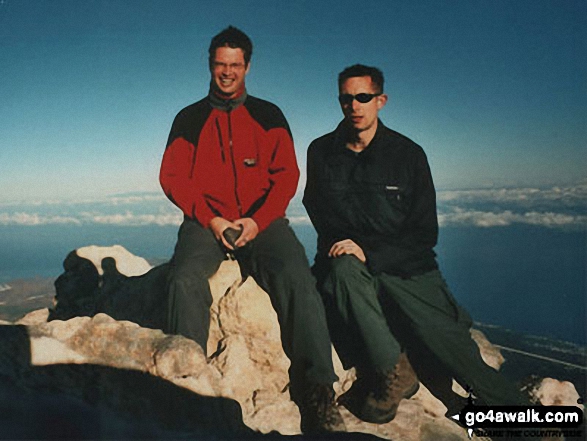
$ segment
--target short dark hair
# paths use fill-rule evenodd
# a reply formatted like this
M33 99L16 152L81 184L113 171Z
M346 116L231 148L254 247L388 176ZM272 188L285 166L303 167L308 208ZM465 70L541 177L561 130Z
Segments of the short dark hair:
M217 48L222 47L239 48L243 51L245 63L245 65L249 65L253 50L252 42L248 36L245 33L233 26L229 26L218 34L212 38L209 48L209 63L211 67L213 64Z
M350 78L355 77L362 77L366 76L370 77L375 87L375 91L378 93L383 93L384 89L384 78L383 74L381 70L375 67L366 66L361 64L356 64L346 68L341 72L339 73L338 80L338 85L340 89L345 81Z

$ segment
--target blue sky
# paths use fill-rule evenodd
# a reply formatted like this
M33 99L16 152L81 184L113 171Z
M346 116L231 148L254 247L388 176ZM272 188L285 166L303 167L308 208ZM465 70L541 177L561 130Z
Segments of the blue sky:
M363 1L178 1L86 0L82 1L4 0L0 2L0 202L84 199L138 191L158 191L158 169L170 125L177 111L206 94L208 85L207 48L211 37L230 23L249 33L255 45L251 72L247 79L248 92L279 104L291 124L301 169L305 168L305 152L310 140L334 128L341 116L336 100L336 74L346 66L359 62L378 66L385 72L390 102L381 115L385 123L420 143L428 154L438 190L482 188L571 186L586 179L587 99L587 1L545 0Z

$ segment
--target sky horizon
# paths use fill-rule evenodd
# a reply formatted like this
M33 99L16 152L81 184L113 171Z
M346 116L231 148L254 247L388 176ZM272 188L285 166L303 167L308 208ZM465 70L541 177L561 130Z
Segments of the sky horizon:
M249 94L275 102L284 112L292 129L303 182L306 149L312 139L332 130L342 117L336 101L336 76L344 67L359 62L382 68L390 101L380 115L385 124L420 143L428 155L437 190L525 187L547 188L580 185L586 180L587 90L587 2L554 0L419 2L368 0L359 7L352 1L278 2L263 0L217 2L173 0L169 2L94 0L83 1L5 0L0 5L0 48L2 87L0 91L0 202L84 199L125 193L159 191L158 171L170 125L177 111L206 95L208 86L207 50L211 37L231 23L249 34L255 46L247 86Z

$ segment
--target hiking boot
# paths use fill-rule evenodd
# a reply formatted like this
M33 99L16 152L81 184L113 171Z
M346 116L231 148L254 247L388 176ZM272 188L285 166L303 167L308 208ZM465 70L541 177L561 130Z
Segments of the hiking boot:
M402 353L395 368L391 370L377 370L372 374L371 378L359 376L358 379L364 378L353 392L352 388L338 400L343 405L354 415L361 420L372 423L381 424L389 422L395 417L401 399L412 397L419 390L419 383L416 375L412 368L406 355Z
M450 418L455 415L459 414L467 405L470 405L469 399L463 397L453 392L451 395L442 397L441 400L443 404L448 408L445 414L445 417Z
M320 434L336 432L346 432L346 427L338 409L336 406L334 398L335 394L332 386L317 384L308 388L299 407L301 418L301 430L303 434Z
M347 408L347 409L360 407L364 402L368 394L373 388L373 384L374 372L368 370L363 368L356 368L356 378L349 389L344 393L338 397L337 403Z

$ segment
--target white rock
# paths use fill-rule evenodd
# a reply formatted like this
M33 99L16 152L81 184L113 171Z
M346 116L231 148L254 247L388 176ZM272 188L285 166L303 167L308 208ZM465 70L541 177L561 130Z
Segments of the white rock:
M49 315L49 308L43 308L29 313L17 321L17 324L22 325L32 325L39 324L47 322Z
M544 378L533 393L544 406L576 406L584 410L584 405L578 404L580 397L574 385L567 381L561 381L550 378Z
M104 258L109 257L114 258L119 272L127 276L139 276L144 274L153 268L145 259L134 255L121 246L117 245L106 247L102 247L93 245L91 246L83 247L76 250L78 256L89 260L95 265L98 270L99 274L103 274L101 263Z
M32 366L42 366L58 364L80 364L86 362L87 360L84 356L71 349L65 344L52 338L43 336L38 338L30 338L31 362Z

